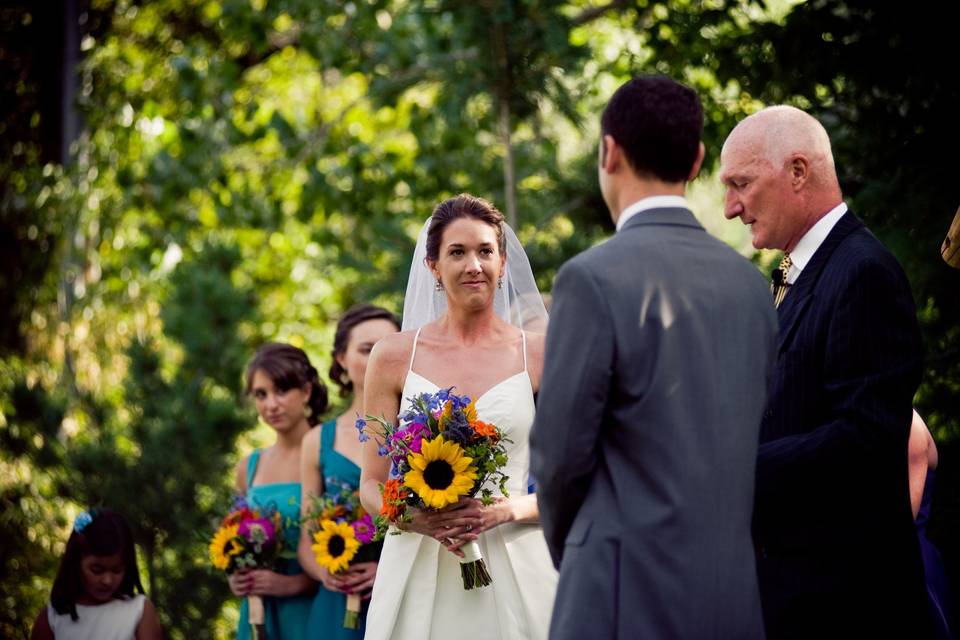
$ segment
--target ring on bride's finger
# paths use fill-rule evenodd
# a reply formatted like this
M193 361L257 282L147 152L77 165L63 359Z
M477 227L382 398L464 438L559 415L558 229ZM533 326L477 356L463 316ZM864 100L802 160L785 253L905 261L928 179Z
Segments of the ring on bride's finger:
M466 526L466 530L469 531L471 531L473 527L472 528L472 524L467 524Z

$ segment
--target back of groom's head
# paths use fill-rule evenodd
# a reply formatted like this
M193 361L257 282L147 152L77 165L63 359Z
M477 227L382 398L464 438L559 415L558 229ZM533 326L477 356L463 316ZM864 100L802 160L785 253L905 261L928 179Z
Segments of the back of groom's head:
M675 183L686 181L697 158L703 124L703 112L699 97L695 91L665 76L646 75L636 77L624 84L614 93L601 117L601 136L610 135L622 149L630 165L638 176L650 176L666 182Z

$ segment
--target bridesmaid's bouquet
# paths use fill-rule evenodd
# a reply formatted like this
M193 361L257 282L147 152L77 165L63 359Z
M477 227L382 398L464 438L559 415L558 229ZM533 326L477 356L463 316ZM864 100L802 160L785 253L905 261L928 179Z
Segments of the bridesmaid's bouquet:
M375 542L376 529L372 518L361 506L358 492L348 485L343 484L339 493L328 493L324 497L310 496L311 503L304 521L315 544L311 546L318 564L332 574L343 573L352 563L375 560L378 554L378 546ZM358 629L361 600L359 593L347 594L343 628Z
M209 554L213 567L229 574L242 569L272 569L279 558L283 557L284 545L284 525L282 515L274 508L251 508L244 497L236 497L231 509L221 522L209 545ZM252 595L247 597L250 624L253 639L266 639L263 603L260 596Z
M508 463L503 433L497 426L478 420L475 403L465 396L455 396L448 387L433 394L422 394L408 399L409 407L401 414L399 425L394 425L381 417L369 417L356 421L362 442L368 439L367 430L371 422L378 425L375 437L379 445L379 454L391 459L390 479L381 487L382 509L376 520L377 536L382 539L390 525L412 520L407 508L440 510L458 502L461 497L479 497L485 506L493 503L492 485L498 487L502 495L507 496L506 483L508 477L500 470ZM491 579L476 541L469 541L461 547L465 557L460 559L464 589L490 585Z

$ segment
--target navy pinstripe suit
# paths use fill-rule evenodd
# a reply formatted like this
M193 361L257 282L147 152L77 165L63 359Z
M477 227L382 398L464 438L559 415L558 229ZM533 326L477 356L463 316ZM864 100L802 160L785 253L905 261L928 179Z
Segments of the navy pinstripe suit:
M914 305L907 280L896 260L850 211L840 219L804 269L779 308L780 348L761 429L753 526L767 638L924 638L928 624L922 566L908 495L907 448L913 396L921 378L921 346Z

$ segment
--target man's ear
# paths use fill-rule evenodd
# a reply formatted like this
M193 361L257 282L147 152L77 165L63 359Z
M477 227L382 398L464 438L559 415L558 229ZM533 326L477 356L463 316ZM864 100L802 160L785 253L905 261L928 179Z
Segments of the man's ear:
M696 157L689 174L687 178L687 182L690 182L696 178L702 165L705 155L705 147L703 143L699 143Z
M799 191L810 178L810 164L808 158L801 154L795 154L788 160L788 169L791 179L791 185L794 191Z
M601 169L609 174L615 172L622 159L622 150L611 135L607 134L602 137L601 144Z

